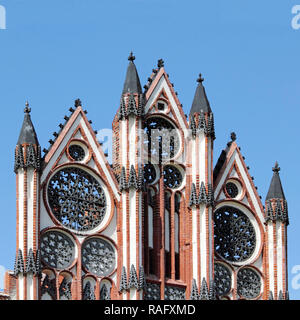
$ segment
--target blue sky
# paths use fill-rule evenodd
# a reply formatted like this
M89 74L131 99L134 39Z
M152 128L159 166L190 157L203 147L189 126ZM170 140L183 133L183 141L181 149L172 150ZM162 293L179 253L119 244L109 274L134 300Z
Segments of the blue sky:
M288 230L289 289L291 298L300 300L300 291L292 288L292 268L300 263L299 250L300 210L298 185L300 180L298 166L299 152L300 81L299 72L300 30L295 30L291 27L292 7L300 3L295 0L266 1L214 0L209 1L191 0L116 0L112 1L86 0L0 0L0 4L6 8L6 30L0 30L0 91L2 150L0 161L2 180L1 187L0 264L7 268L13 268L15 249L15 176L13 172L14 150L23 118L24 103L28 99L32 109L32 117L42 148L47 147L52 135L76 98L80 97L96 130L111 128L111 121L117 109L126 70L128 53L133 49L141 81L144 85L159 57L163 58L168 72L187 114L191 105L199 71L204 75L207 94L214 112L216 132L214 163L229 139L230 132L236 131L237 139L259 192L264 200L271 180L273 163L278 160L281 170L281 177L289 207L290 223Z

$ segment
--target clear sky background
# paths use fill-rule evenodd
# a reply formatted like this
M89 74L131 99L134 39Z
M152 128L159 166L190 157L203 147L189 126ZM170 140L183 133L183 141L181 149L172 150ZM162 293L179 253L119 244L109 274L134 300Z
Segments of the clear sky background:
M133 50L141 81L144 85L159 57L164 59L166 69L182 103L185 113L189 113L199 72L204 75L206 91L214 113L216 132L214 164L229 140L230 132L236 131L237 140L261 196L265 199L272 175L272 168L277 159L281 168L280 175L289 207L288 248L289 289L291 299L300 299L300 289L292 289L292 268L300 263L300 223L299 176L300 60L300 30L294 30L291 25L293 6L300 3L295 0L260 1L220 0L58 0L0 0L0 4L6 7L7 30L0 30L0 77L1 147L0 166L1 170L0 269L13 267L15 255L15 239L16 235L14 151L23 119L24 101L29 100L32 111L31 115L42 148L49 146L48 142L77 97L81 99L95 130L109 128L118 106L128 61L128 53Z

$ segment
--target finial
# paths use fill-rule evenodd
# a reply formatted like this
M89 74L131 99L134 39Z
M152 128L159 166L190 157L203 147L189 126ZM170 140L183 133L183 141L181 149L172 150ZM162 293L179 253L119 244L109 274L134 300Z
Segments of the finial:
M128 59L128 60L133 62L135 60L135 56L134 56L132 51L131 51L129 56Z
M74 105L76 108L83 105L82 104L82 103L80 99L76 99Z
M237 137L236 138L236 133L234 132L232 132L230 138L231 136L231 141L235 141Z
M30 109L28 101L26 101L24 111L24 113L30 113L31 111L31 107Z
M204 80L204 78L203 78L201 73L200 73L198 78L197 81L198 83L202 83Z
M158 68L164 67L164 60L163 59L159 59L157 64Z
M280 168L277 161L276 160L275 165L272 169L272 171L278 173L280 170Z

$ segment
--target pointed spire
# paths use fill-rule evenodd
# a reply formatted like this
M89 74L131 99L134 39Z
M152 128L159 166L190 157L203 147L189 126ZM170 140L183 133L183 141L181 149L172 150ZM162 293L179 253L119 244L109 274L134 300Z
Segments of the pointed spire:
M284 300L283 294L282 290L280 290L278 298L278 300Z
M201 74L200 74L198 80L197 78L198 85L195 93L194 98L190 112L190 116L191 116L195 113L199 113L202 111L201 110L205 113L210 113L211 111L210 105L206 95L205 89L202 83L203 83L204 80Z
M128 186L129 188L133 188L137 190L138 188L137 177L136 172L134 166L135 165L131 165L128 181Z
M122 267L121 280L120 278L119 292L122 292L127 290L128 289L127 278L126 270L125 266Z
M199 300L209 300L209 296L207 283L205 278L203 278L200 291L199 296Z
M145 274L143 266L140 266L139 270L139 274L138 285L139 283L138 289L141 290L145 290L146 288L146 283Z
M140 165L138 169L138 178L137 182L138 190L144 190L144 170L142 166Z
M19 249L15 260L14 271L14 275L16 276L20 273L24 273L25 269L24 268L24 263L22 251L23 250Z
M139 77L137 71L136 67L134 63L135 57L134 58L132 51L128 57L129 63L127 70L125 81L122 94L131 93L136 93L141 94L142 92L142 90Z
M145 113L145 98L144 94L140 94L139 97L139 102L138 107L137 114L139 117L143 117Z
M126 173L125 167L122 167L121 174L119 181L119 188L121 192L125 190L126 190L128 185L127 186Z
M26 263L26 270L25 272L27 273L32 272L34 274L38 273L37 272L36 268L36 264L34 254L32 248L30 248Z
M213 208L214 204L214 197L213 188L211 183L209 183L207 187L207 206L212 206Z
M285 296L285 300L290 300L289 296L289 292L287 291L286 290Z
M32 167L38 170L40 169L41 159L41 149L37 137L34 127L31 120L30 115L31 110L29 107L28 101L26 103L24 111L25 114L22 127L17 144L15 151L15 156L14 171L16 174L19 168L25 168ZM26 153L26 159L23 158Z
M216 300L216 292L214 280L212 280L210 281L209 292L209 299L212 300Z
M192 115L190 121L190 128L192 132L192 137L195 138L197 133L197 130L195 120L194 115Z
M41 253L39 249L36 252L36 274L39 276L41 276L42 271L41 262Z
M198 202L198 204L207 204L207 198L205 186L203 180L201 183L199 195Z
M273 175L269 189L266 199L266 200L275 199L281 199L285 200L285 198L281 182L279 174L280 169L277 162L276 161L274 168L272 169L273 171Z
M189 207L191 207L198 204L196 189L196 187L194 183L192 183L191 191L190 196L189 203Z
M22 145L17 145L16 149L15 150L15 157L14 168L14 172L17 173L17 171L19 168L23 168L25 167L24 160L23 148Z
M122 95L120 103L120 107L118 117L119 120L121 120L125 119L126 115L126 109L125 102L123 97Z
M138 114L138 112L136 104L135 98L133 94L130 94L128 102L127 111L126 115L128 116L131 115L137 116Z
M273 210L271 201L266 201L266 206L265 210L266 214L265 215L265 222L272 221L273 221Z
M190 296L190 300L199 300L199 294L196 281L197 280L193 279L192 284L191 292Z
M29 106L28 102L26 102L24 112L25 113L23 122L17 144L20 145L27 143L25 144L30 144L39 145L39 144L35 130L30 117L31 108L29 108Z
M139 286L137 276L136 270L133 264L132 263L130 270L130 274L128 284L128 288L130 289L132 288L139 289Z

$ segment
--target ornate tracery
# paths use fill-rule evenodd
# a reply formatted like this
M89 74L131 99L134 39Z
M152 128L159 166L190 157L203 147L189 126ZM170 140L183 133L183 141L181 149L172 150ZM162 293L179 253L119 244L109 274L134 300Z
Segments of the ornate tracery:
M83 231L90 230L98 226L103 220L106 210L106 198L103 190L99 182L94 177L84 170L78 167L67 167L60 170L50 179L47 190L49 203L51 210L54 215L64 226L77 231Z
M232 262L242 262L250 258L255 249L256 241L256 237L254 228L249 218L240 210L234 207L228 206L224 206L215 211L214 216L214 237L215 249L218 254L225 259Z

